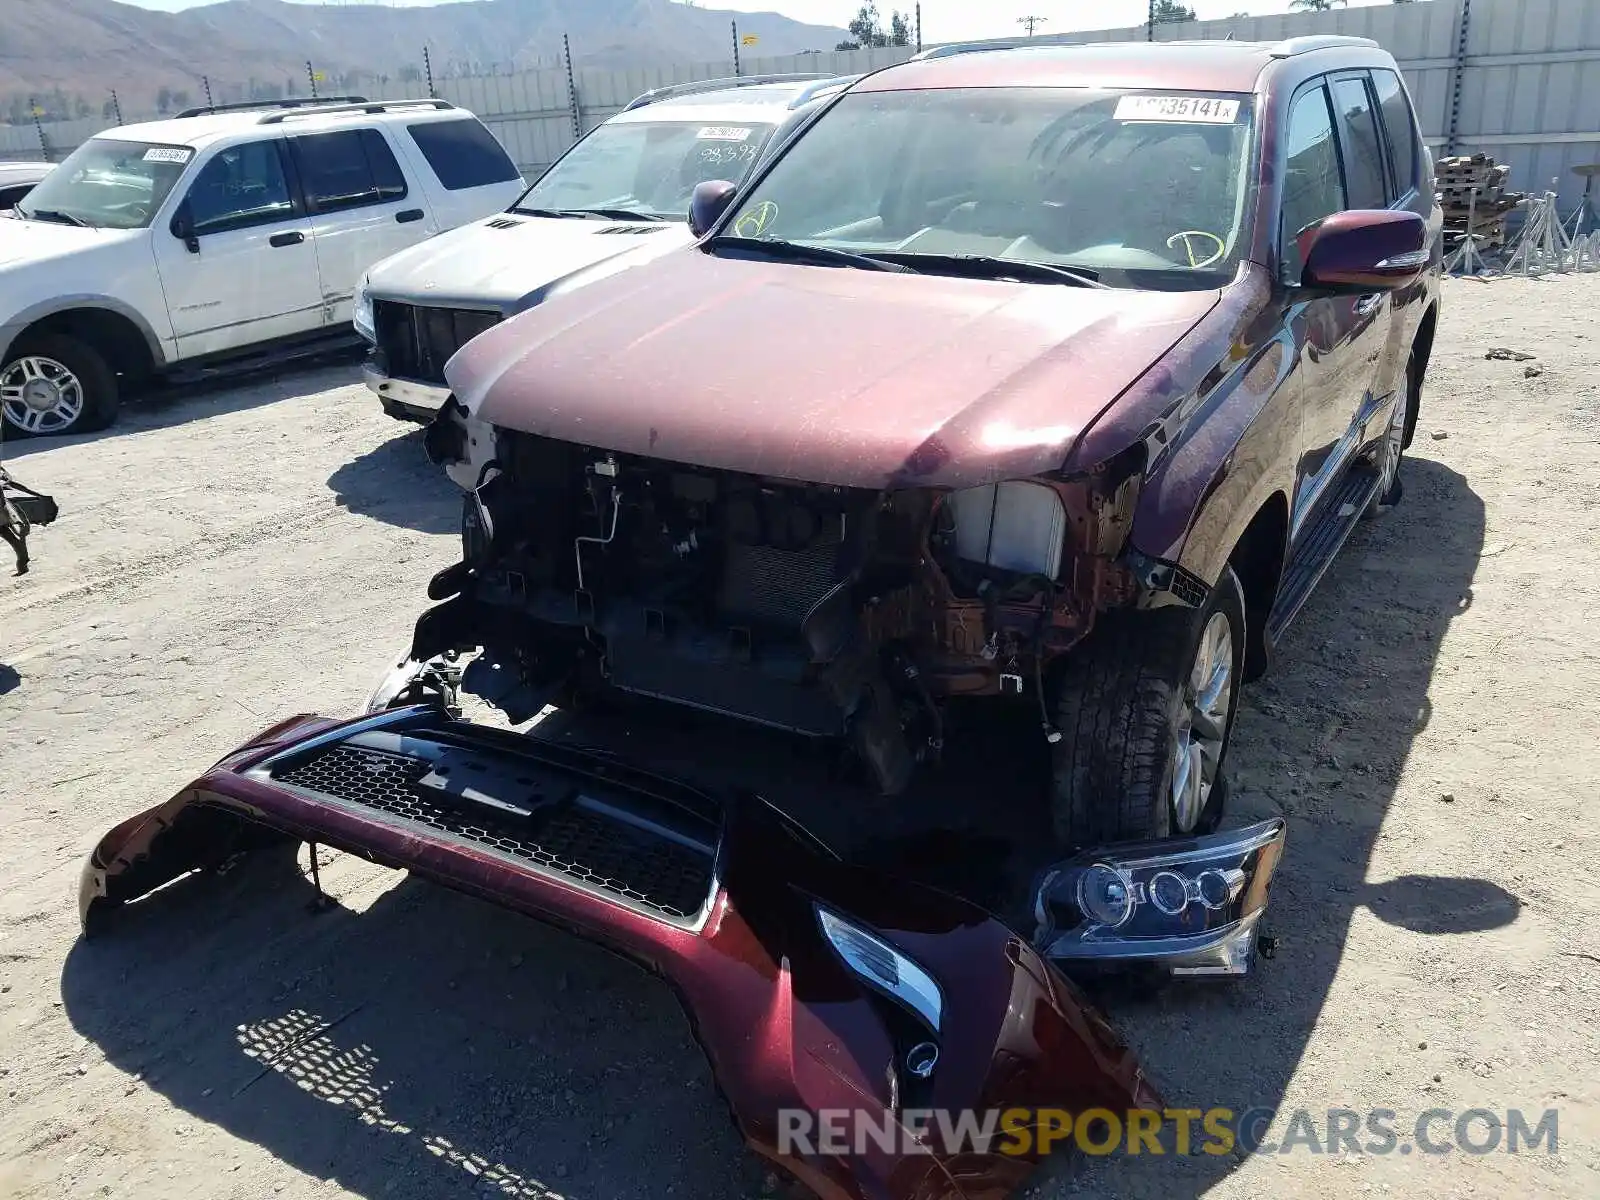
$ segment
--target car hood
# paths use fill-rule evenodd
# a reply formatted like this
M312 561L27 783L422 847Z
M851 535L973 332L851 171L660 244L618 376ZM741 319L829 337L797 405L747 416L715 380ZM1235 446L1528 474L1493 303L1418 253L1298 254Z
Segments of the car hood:
M982 280L728 259L687 249L520 316L475 339L448 363L446 378L468 413L496 425L623 452L782 478L858 487L966 486L1058 468L1077 435L1218 302L1218 291L1163 293Z
M576 218L541 218L502 212L486 220L452 230L388 257L369 270L369 293L376 298L439 306L480 307L490 305L514 311L541 301L560 286L573 283L601 264L641 263L692 240L686 224L674 222L615 222Z
M12 219L0 222L0 270L26 266L102 249L147 235L147 230L117 230L97 228L85 228L48 221Z

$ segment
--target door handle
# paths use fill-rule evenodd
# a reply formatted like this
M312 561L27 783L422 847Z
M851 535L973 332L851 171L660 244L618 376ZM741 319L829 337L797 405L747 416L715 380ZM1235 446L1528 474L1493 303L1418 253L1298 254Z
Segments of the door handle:
M423 220L425 215L424 210L420 209L409 209L400 211L396 214L395 219L398 223L410 223Z
M284 247L303 243L305 239L303 233L296 231L272 235L269 239L269 245L275 248Z

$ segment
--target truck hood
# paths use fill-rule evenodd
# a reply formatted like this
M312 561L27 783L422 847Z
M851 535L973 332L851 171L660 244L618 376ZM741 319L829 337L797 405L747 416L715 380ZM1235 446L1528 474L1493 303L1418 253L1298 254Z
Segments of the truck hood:
M534 304L600 265L643 262L691 241L687 224L672 222L615 222L576 218L541 218L503 212L485 220L449 231L384 259L369 271L369 291L375 298L438 306L482 307L487 303L513 312Z
M969 486L1058 468L1078 434L1217 304L1220 292L1138 292L738 260L687 249L599 282L502 324L469 343L446 367L447 381L470 414L495 425L612 450L774 477L856 487Z
M78 227L60 223L34 220L10 219L0 221L0 271L52 261L68 256L97 251L148 235L148 229L120 230Z

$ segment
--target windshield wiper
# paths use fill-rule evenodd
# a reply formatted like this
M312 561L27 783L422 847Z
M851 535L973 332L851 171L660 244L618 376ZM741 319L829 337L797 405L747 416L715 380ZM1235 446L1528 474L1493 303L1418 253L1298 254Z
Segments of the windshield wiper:
M727 248L750 251L770 256L817 264L849 266L864 269L904 273L917 273L914 267L904 263L829 247L772 239L725 235L712 238L708 244L710 249Z
M899 253L886 252L885 257L893 261L915 263L918 267L933 268L944 266L973 278L1012 279L1063 283L1086 288L1109 290L1109 285L1100 281L1098 272L1086 268L973 254Z
M620 220L633 220L649 222L659 222L666 219L654 214L619 208L577 208L559 209L515 207L511 210L517 214L544 218L567 219Z
M618 207L595 207L564 210L562 212L587 215L594 214L608 219L619 220L631 220L651 222L661 222L668 219L657 214Z
M45 209L34 209L30 210L21 210L25 218L66 224L82 228L91 228L90 223L72 214L57 210Z

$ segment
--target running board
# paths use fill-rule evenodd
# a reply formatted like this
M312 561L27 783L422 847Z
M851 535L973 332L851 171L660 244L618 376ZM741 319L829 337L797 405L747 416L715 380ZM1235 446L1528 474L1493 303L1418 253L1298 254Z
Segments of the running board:
M357 335L351 333L324 336L279 347L209 360L202 364L187 367L179 366L165 376L163 382L172 387L185 387L248 375L276 368L304 365L365 347L365 342Z
M1368 508L1381 483L1379 472L1369 463L1362 461L1352 466L1328 498L1314 524L1305 532L1285 572L1278 596L1267 622L1267 637L1272 644L1278 641L1301 610Z

